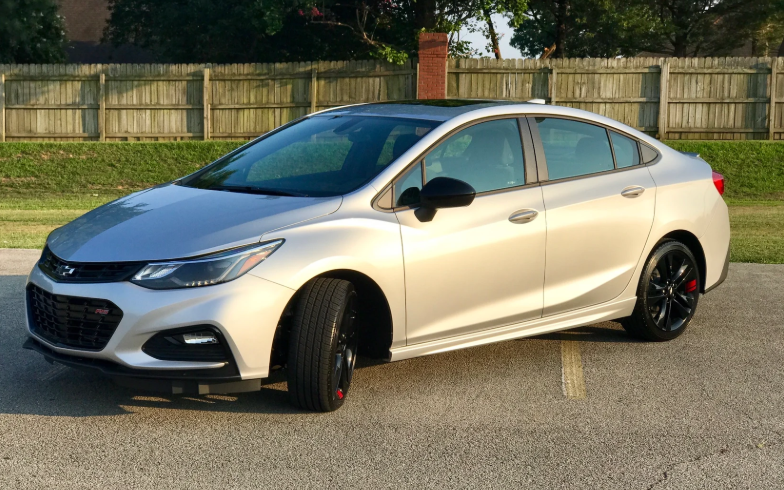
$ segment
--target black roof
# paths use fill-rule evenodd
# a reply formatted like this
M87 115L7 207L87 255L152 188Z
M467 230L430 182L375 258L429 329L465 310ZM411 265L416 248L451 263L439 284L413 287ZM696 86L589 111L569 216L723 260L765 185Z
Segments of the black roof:
M366 115L411 118L444 121L468 112L480 109L522 103L515 101L468 99L434 99L430 100L409 100L364 104L333 109L320 113L334 115Z

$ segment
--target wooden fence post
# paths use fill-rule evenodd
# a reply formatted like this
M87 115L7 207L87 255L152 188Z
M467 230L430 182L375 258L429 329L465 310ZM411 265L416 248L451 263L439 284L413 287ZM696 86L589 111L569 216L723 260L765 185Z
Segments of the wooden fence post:
M555 62L551 60L551 65L550 82L549 89L550 105L557 105L557 72Z
M775 140L775 122L776 110L777 72L778 58L774 56L771 60L771 70L769 114L769 140Z
M203 138L205 141L210 139L210 68L204 68L203 95Z
M420 66L418 61L417 60L416 67L416 75L414 91L414 97L415 99L419 99L419 80Z
M105 74L101 73L99 77L99 115L98 119L99 139L102 142L106 140L106 105L105 98L106 100L105 81Z
M5 142L6 137L5 134L6 123L5 122L5 75L0 73L0 142Z
M316 112L317 106L317 67L312 67L311 79L310 110L310 114Z
M667 135L668 101L668 97L669 65L669 61L665 59L661 64L660 85L659 108L659 122L658 126L659 138L661 140L665 140Z

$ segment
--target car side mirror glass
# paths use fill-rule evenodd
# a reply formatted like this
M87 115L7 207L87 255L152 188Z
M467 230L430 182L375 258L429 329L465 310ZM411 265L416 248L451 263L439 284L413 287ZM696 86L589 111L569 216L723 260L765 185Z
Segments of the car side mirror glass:
M425 184L420 192L420 207L414 212L418 219L423 222L431 221L436 213L437 209L469 206L474 200L476 193L475 189L467 183L460 180L447 177L436 177Z

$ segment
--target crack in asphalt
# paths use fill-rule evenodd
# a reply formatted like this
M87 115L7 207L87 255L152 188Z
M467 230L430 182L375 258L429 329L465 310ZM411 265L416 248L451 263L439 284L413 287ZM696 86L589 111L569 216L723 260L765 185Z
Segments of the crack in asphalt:
M733 451L733 450L727 447L723 447L717 451L707 453L682 461L680 461L667 465L657 480L647 487L647 490L651 490L666 482L670 477L670 473L677 467L699 462L710 457L724 455ZM778 431L774 429L767 429L771 432L779 437L779 439L770 443L765 442L758 444L745 444L737 449L745 449L760 450L778 446L784 442L784 436ZM750 421L757 422L749 417ZM744 415L743 412L738 412Z

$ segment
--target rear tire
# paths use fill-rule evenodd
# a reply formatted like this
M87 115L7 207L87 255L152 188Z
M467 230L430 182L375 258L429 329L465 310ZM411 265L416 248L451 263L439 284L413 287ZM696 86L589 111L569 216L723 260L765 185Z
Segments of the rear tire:
M660 244L649 257L640 279L637 292L637 302L631 316L620 321L629 334L642 340L653 341L664 341L674 339L683 333L691 321L697 306L701 284L697 262L688 247L677 241L667 241Z
M342 406L348 393L355 365L358 336L355 319L356 313L357 295L353 285L349 281L331 278L317 278L306 284L299 299L293 319L289 347L287 367L288 392L292 403L304 409L316 411L334 411Z

